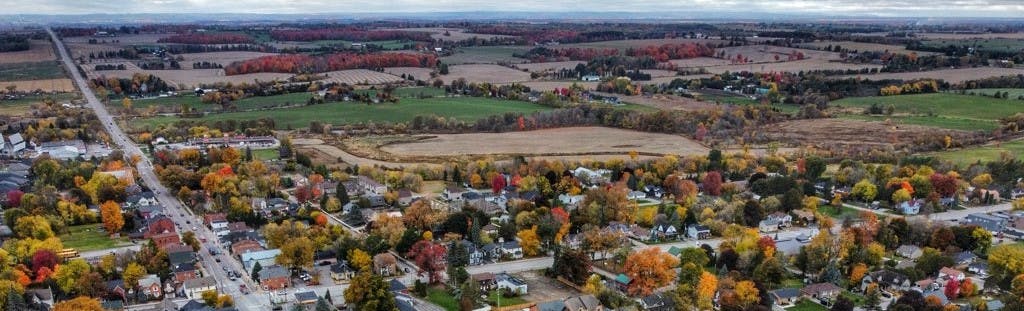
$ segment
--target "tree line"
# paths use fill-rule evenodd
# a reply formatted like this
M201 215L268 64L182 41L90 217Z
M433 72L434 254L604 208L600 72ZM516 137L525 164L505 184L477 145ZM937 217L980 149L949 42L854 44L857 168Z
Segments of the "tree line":
M252 38L246 35L227 33L206 34L202 33L194 33L190 34L180 34L162 38L157 40L158 43L169 43L192 44L246 44L255 42Z
M304 55L280 55L266 56L232 63L224 67L225 75L233 75L262 72L301 73L314 73L330 71L353 69L373 69L387 67L434 67L437 63L436 56L429 54L393 53L358 54L348 53L338 53L329 55L316 56Z

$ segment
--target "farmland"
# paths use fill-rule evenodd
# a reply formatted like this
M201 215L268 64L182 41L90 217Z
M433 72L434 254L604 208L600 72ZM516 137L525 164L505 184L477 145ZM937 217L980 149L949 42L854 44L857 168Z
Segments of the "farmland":
M1024 47L1024 39L1013 39L991 38L989 39L968 39L952 40L942 39L924 40L920 43L925 46L935 48L942 48L950 45L963 46L970 46L982 51L1007 52L1012 53L1021 51Z
M1024 69L1016 68L982 67L977 67L973 68L944 69L938 70L913 72L852 75L834 76L835 79L856 78L876 80L895 79L907 80L928 78L941 79L951 83L956 83L998 76L1024 74Z
M390 144L383 146L380 150L393 154L416 156L498 155L516 154L531 155L625 155L634 150L642 153L665 154L707 154L707 148L685 137L677 135L641 132L601 127L571 127L521 132L454 134L446 134L425 136L414 142ZM578 144L579 140L589 142L588 144ZM541 141L536 137L545 137Z
M38 62L25 62L0 64L0 81L42 80L61 78L65 77L63 69L55 61L40 61Z
M906 54L910 52L904 45L893 45L872 43L848 41L818 41L816 42L806 43L799 45L802 47L814 49L823 49L829 47L829 46L834 47L838 46L846 50L862 52L873 51L886 51L894 53ZM932 53L916 51L917 54L934 54Z
M449 74L441 77L444 81L449 82L460 78L464 78L469 82L484 82L497 84L504 83L530 81L530 74L525 72L497 65L457 65L451 66Z
M501 62L512 63L524 63L529 61L525 59L514 57L513 54L517 52L526 52L530 47L522 46L480 46L478 47L469 47L456 50L453 55L439 58L443 63L455 65L462 64L492 64Z
M466 121L473 121L487 116L509 112L526 113L550 108L526 102L499 100L482 98L427 98L423 99L407 98L396 104L382 104L370 105L358 103L332 103L294 108L258 111L213 114L201 118L188 120L212 122L226 120L251 120L263 118L273 118L278 128L293 128L309 126L310 121L320 120L334 124L345 124L369 122L384 123L407 122L419 115L434 115ZM172 123L180 119L173 117L155 117L144 119L133 120L131 125L136 128Z
M580 64L584 64L587 62L577 61L563 61L561 62L550 62L532 63L518 64L512 65L516 68L520 69L524 69L531 72L541 72L551 70L571 69L575 67Z
M293 75L282 73L254 73L226 76L225 77L223 69L190 69L186 70L155 70L147 72L157 76L173 85L184 85L188 88L193 88L203 84L213 84L218 82L245 83L251 83L257 80L262 81L285 80Z
M895 125L890 122L881 122L835 118L786 121L768 125L759 129L769 140L789 143L801 146L812 146L816 148L841 148L849 150L862 150L869 148L884 149L918 143L922 139L934 138L936 143L940 142L944 134L956 139L967 133L953 130L942 130L931 127L915 125ZM865 139L866 135L870 135L871 139Z
M996 38L1019 39L1024 39L1024 32L1013 32L1011 33L920 33L916 34L916 37L928 39L949 39L953 40L968 39L987 39Z
M25 51L7 52L0 53L0 64L30 62L51 61L56 59L51 44L48 40L30 40L30 49Z
M403 74L407 76L411 76L419 80L426 80L430 78L430 73L435 71L431 68L411 67L390 67L384 69L386 73L397 76L401 77Z
M559 45L559 47L591 48L598 49L615 49L624 50L630 48L637 48L649 46L658 46L668 44L695 43L709 43L716 44L729 42L727 40L707 39L696 39L674 38L672 39L652 39L630 40L619 40L595 42Z
M265 56L278 55L274 53L251 52L247 51L232 51L230 52L218 52L196 53L190 53L181 55L185 60L181 61L183 67L191 68L191 63L196 62L214 62L223 65L227 65L232 62L246 60Z
M51 98L59 104L69 101L74 96L70 93L63 93L55 95L33 95L13 100L0 100L0 115L9 116L20 116L28 114L31 110L33 105L38 104L42 104L47 98Z
M960 165L966 165L980 161L983 162L995 161L1000 159L1005 154L1018 159L1024 154L1024 140L1015 140L1006 142L986 144L982 146L976 146L952 150L924 154L929 156L933 156L940 160L950 161Z
M829 60L839 60L839 53L805 49L781 47L762 45L749 45L747 46L740 46L717 49L715 53L724 53L726 60L735 59L741 56L745 59L749 59L748 63L750 62L757 63L786 61L788 56L794 52L802 53L805 58Z
M833 106L850 107L861 109L869 107L873 104L878 104L883 107L891 105L895 108L893 116L876 116L872 117L856 114L858 111L849 111L853 114L843 116L848 118L881 120L888 119L898 120L907 124L919 125L960 130L992 130L998 125L997 120L1024 110L1019 101L996 99L987 97L944 93L925 94L879 97L846 98L833 102Z
M329 83L333 82L353 85L376 84L395 83L403 81L400 77L390 74L363 69L354 69L350 70L333 71L324 73L329 77L322 81Z
M239 110L249 110L284 106L303 105L312 97L309 93L292 93L272 96L259 96L244 98L233 103ZM133 101L133 108L142 109L155 106L160 107L166 107L178 111L183 104L196 111L216 111L220 109L220 105L208 104L202 103L200 98L195 96L188 95L179 97L168 97L148 99L141 99ZM116 106L121 106L120 100L112 100L109 105Z
M34 80L26 80L14 81L0 82L0 85L7 86L12 85L16 86L17 90L28 91L40 90L44 92L72 92L76 90L71 79L63 78L58 78L56 79Z
M732 63L728 60L719 58L707 57L699 57L695 58L684 59L674 60L668 61L680 68L695 68L702 67L719 66L728 65Z

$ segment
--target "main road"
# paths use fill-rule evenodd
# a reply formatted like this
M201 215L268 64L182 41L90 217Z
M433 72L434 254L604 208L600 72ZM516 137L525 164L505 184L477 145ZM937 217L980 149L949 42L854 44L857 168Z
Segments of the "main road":
M161 184L154 171L152 163L137 145L133 143L117 124L104 105L95 95L89 87L87 82L75 65L63 42L48 26L46 30L54 43L66 68L85 99L109 135L112 142L122 150L127 158L139 158L136 167L144 185L154 192L159 202L164 206L168 216L184 230L193 229L198 238L205 238L208 242L199 253L206 276L211 276L217 281L220 292L231 295L235 300L236 305L242 310L271 310L269 299L264 295L255 294L243 295L234 281L230 281L225 270L229 269L241 272L244 276L239 280L250 288L257 289L237 261L227 257L226 252L220 249L221 261L211 255L207 249L208 245L218 243L217 236L207 228L169 191Z

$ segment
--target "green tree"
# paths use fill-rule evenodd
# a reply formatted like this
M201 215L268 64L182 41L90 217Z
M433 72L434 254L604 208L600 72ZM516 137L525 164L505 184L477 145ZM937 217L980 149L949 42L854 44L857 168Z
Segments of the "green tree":
M388 283L383 280L383 278L368 271L364 271L357 274L350 283L349 287L344 292L345 301L359 311L393 311L398 309L395 303L393 294L389 290Z
M339 181L337 184L336 189L336 198L340 201L340 205L343 206L349 203L350 201L349 195L344 183Z
M258 260L253 266L252 268L251 277L252 279L257 281L258 283L259 277L259 273L262 269L262 266Z
M122 278L125 285L132 289L139 287L137 282L147 274L146 268L136 262L130 262L122 274Z
M196 237L195 232L191 231L187 231L182 234L182 241L193 249L194 252L198 252L201 246L200 242Z
M863 179L856 183L852 189L852 195L857 198L864 201L869 202L873 200L877 196L878 192L877 187L867 179Z
M67 293L77 292L76 286L78 279L91 271L91 266L84 259L78 258L58 267L56 272L54 278L61 290Z
M459 293L459 302L460 310L472 310L476 309L477 300L480 295L479 286L475 280L469 279L461 285Z

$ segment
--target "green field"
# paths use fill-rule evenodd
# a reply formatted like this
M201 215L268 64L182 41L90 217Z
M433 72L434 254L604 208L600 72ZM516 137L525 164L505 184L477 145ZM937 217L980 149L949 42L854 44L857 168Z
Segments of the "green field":
M808 300L804 299L795 304L793 307L786 309L789 311L826 311L829 309L817 303L812 302Z
M45 79L51 79L66 78L65 74L61 66L56 61L43 61L39 62L26 62L6 64L0 64L0 81L40 80Z
M526 59L513 57L513 53L529 51L529 47L523 46L480 46L476 47L467 47L456 50L454 54L450 56L442 57L441 61L446 64L458 65L459 64L491 64L499 62L521 63L527 61Z
M989 131L998 127L998 119L1020 112L1024 112L1024 106L1018 101L997 99L979 96L962 95L949 93L934 93L896 96L862 97L846 98L832 102L833 106L843 107L866 108L877 103L884 108L893 105L895 109L893 116L869 116L861 114L847 114L839 116L845 118L880 121L890 119L908 124L928 126L959 130L980 130Z
M939 48L951 45L964 46L964 45L974 47L979 51L1008 52L1018 52L1024 48L1024 40L1016 39L995 38L991 39L972 39L954 40L946 39L924 40L922 41L922 45L930 47L937 47Z
M129 245L131 244L126 238L112 239L103 231L99 230L102 224L90 224L68 227L67 229L69 233L61 234L59 237L63 243L64 247L69 248L73 248L81 252L86 251L98 250Z
M458 302L453 295L443 288L435 287L430 287L427 291L427 295L426 300L443 308L448 311L456 311L460 310Z
M1024 154L1024 140L1014 140L1016 141L1003 142L997 146L993 144L980 146L974 146L962 149L930 153L925 155L934 156L940 160L951 161L961 165L965 165L979 161L984 162L991 162L999 159L1004 152L1014 157L1020 158L1020 155Z
M488 303L494 306L501 307L510 306L528 303L529 301L519 297L500 297L499 291L493 291L489 292L488 297Z
M279 159L279 151L276 149L258 149L252 151L254 159L264 161L275 160Z
M859 218L859 210L852 208L844 206L838 209L831 205L818 206L818 211L835 219L840 222L844 219L851 218Z
M506 113L528 113L536 111L549 110L553 108L526 102L483 98L459 97L457 98L406 98L395 104L368 104L349 102L331 103L293 108L264 111L235 112L212 114L199 118L187 119L211 122L229 120L239 121L266 118L274 119L278 128L299 128L308 126L311 121L324 121L333 124L346 124L366 122L385 123L407 122L420 115L436 115L468 122L474 121L488 116ZM173 123L181 118L161 116L157 117L132 120L132 126L139 129Z
M301 92L270 96L262 96L248 97L234 102L234 105L240 110L256 109L286 105L290 105L305 104L313 96L309 93ZM169 106L177 108L183 105L187 105L194 111L207 111L211 112L220 110L220 105L202 103L201 98L193 95L185 95L177 97L166 97L147 99L139 99L133 101L133 108L138 109L143 109L153 106ZM121 100L111 100L108 105L117 107L121 106Z
M984 89L973 89L965 91L969 94L972 93L980 95L991 96L996 92L1004 92L1008 93L1006 100L1018 100L1019 102L1018 96L1024 96L1024 89L1004 88L986 88Z
M38 103L43 103L46 98L49 97L53 98L58 104L69 100L75 97L75 95L71 93L61 93L54 95L34 95L28 96L14 100L0 100L0 115L15 116L21 116L25 115L31 111L31 105Z
M446 95L444 88L424 87L406 87L404 88L397 88L392 93L393 97L404 98L435 97L441 97ZM376 90L371 90L368 89L364 90L356 90L355 92L363 94L368 94L372 96L376 96L377 92Z

